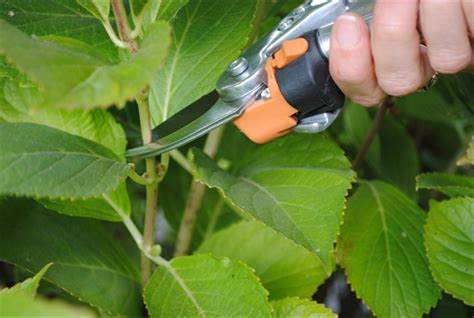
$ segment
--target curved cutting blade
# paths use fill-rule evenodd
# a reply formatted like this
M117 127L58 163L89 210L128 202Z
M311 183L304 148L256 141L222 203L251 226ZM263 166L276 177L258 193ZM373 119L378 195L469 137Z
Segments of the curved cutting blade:
M219 99L210 107L205 105L205 102L211 100L214 95L207 95L202 99L181 111L164 122L153 130L153 142L143 146L131 149L126 152L126 157L142 158L153 157L180 147L194 140L225 124L242 115L245 109L244 105L240 106L231 105Z

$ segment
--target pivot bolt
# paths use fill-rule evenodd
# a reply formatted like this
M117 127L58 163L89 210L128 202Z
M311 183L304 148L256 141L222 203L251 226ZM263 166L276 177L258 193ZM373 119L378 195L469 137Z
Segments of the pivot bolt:
M242 74L249 69L249 64L246 58L242 57L240 57L234 61L229 64L228 68L228 72L232 77L236 77Z

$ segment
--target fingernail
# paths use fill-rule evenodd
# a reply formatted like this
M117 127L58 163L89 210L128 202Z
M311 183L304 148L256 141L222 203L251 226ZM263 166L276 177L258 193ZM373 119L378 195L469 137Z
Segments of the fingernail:
M336 25L336 39L340 47L344 49L350 49L356 46L360 42L361 38L361 31L359 25L355 16L345 14L347 15L341 15L337 20Z

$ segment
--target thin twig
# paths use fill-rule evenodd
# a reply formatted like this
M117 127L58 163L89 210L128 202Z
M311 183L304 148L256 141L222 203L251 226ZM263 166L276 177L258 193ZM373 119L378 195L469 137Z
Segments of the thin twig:
M202 205L202 203L206 190L206 186L203 184L193 180L186 204L176 242L174 256L180 256L185 255L188 253L190 246L199 211ZM204 152L212 158L214 158L217 152L224 132L224 128L220 127L209 134L204 147Z
M353 170L357 170L360 166L364 160L376 135L378 132L389 107L393 106L393 97L387 97L381 105L379 109L372 125L363 144L355 158L352 164Z
M120 48L127 48L127 46L116 34L109 20L108 19L104 21L102 21L103 26L109 37L114 44L116 46Z
M117 213L121 218L123 223L124 224L134 240L138 247L141 249L143 241L143 238L140 232L132 221L129 216L127 216L123 210L112 200L108 194L104 194L103 197L109 204Z
M147 177L146 174L144 175L143 176L138 174L133 167L130 171L129 170L128 176L131 180L140 185L142 185L146 186L151 185L154 181Z
M127 45L129 49L132 54L136 54L139 48L137 43L132 36L132 32L129 24L124 5L122 0L111 0L112 11L113 10L117 25L118 30L121 38Z

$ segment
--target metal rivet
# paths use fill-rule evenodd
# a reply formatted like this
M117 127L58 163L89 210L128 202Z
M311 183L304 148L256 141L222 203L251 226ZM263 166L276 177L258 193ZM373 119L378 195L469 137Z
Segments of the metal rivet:
M235 77L240 75L246 71L249 67L249 63L248 62L244 57L241 57L229 64L228 68L228 72L231 76Z

